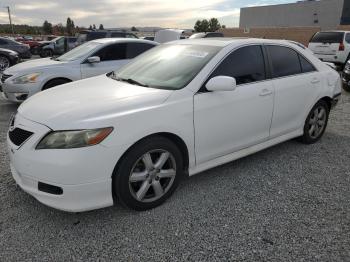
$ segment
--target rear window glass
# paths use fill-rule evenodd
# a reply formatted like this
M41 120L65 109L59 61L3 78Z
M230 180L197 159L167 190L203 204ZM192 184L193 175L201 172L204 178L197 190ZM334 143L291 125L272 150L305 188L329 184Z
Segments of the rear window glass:
M340 32L320 32L316 34L313 37L310 42L317 43L339 43L343 42L344 37L344 33Z
M279 46L267 46L270 55L274 77L284 77L299 74L302 72L301 65L299 58L299 56L297 52L287 47Z

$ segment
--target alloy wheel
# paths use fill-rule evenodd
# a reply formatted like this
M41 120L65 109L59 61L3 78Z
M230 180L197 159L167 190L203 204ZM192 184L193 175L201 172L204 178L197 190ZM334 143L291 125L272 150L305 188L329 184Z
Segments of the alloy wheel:
M322 133L324 130L326 125L327 115L326 109L322 106L320 106L315 108L310 118L309 123L309 129L308 131L311 138L315 139L319 137Z
M10 66L10 62L9 61L6 57L0 56L0 71L4 71L5 70Z
M144 202L151 202L155 201L159 199L166 194L171 187L174 182L176 175L176 162L174 156L170 152L160 149L149 151L139 158L134 165L131 171L129 178L129 188L132 195L137 201Z

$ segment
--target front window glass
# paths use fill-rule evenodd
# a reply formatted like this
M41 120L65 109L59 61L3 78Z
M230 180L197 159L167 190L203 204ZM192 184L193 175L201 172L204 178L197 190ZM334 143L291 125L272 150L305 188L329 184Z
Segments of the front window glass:
M97 48L102 43L92 42L88 42L86 43L81 45L75 48L61 56L55 59L59 61L73 61L82 58L86 56L93 50Z
M262 49L260 46L246 46L248 47L243 47L235 51L226 58L215 70L212 74L210 78L217 76L227 76L235 78L237 85L250 83L265 80L266 78L265 67Z
M133 60L133 61L112 74L111 77L117 80L131 80L146 86L157 88L172 90L176 90L185 87L216 54L222 47L198 45L187 45L166 44L153 48Z

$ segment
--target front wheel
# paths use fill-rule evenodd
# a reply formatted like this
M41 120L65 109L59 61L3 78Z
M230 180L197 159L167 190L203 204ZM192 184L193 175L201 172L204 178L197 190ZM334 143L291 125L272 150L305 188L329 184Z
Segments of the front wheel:
M0 72L2 72L6 70L6 69L10 67L11 63L9 59L6 56L0 55Z
M180 151L174 143L168 139L163 137L151 137L143 140L131 148L121 160L113 175L113 191L122 204L132 209L141 211L153 208L163 203L175 190L181 178L183 171L183 160Z
M302 137L301 136L301 141L306 144L311 144L316 142L321 138L324 133L327 126L329 114L329 110L330 110L326 102L322 100L321 100L312 108L305 122L304 129L304 133Z

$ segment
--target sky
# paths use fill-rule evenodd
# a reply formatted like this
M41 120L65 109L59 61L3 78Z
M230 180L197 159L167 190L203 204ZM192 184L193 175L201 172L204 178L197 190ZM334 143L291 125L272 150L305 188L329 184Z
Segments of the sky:
M220 23L229 27L235 27L239 25L239 15L241 7L266 5L296 2L296 0L187 0L110 0L0 0L0 23L8 23L8 18L6 6L10 6L13 23L18 24L41 25L45 19L54 24L61 23L65 24L67 17L73 19L76 25L88 27L91 24L103 24L105 28L140 26L156 26L168 28L192 28L196 20L201 19L208 19L212 17L218 18Z

